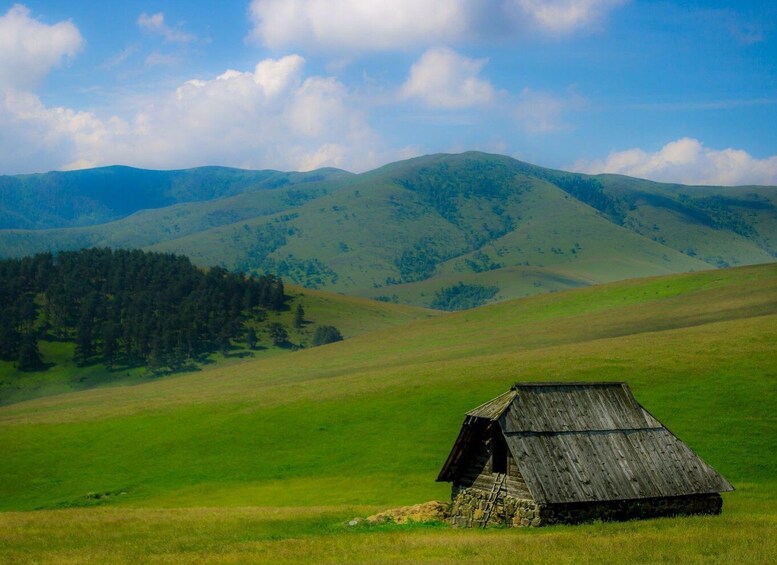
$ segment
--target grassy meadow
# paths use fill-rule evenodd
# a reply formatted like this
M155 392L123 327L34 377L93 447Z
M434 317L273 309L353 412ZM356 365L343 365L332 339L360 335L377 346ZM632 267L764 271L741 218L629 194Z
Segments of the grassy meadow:
M218 352L208 355L203 363L217 367L229 366L247 359L261 359L273 356L288 354L297 349L311 346L316 327L322 323L336 326L346 339L404 324L417 319L424 319L440 315L439 311L409 306L388 305L370 300L316 291L290 285L285 289L289 298L285 308L280 311L268 311L265 322L255 324L259 341L257 347L251 351L244 343L233 340L231 349L226 356ZM0 406L40 397L99 387L142 384L163 377L144 366L128 366L118 365L110 368L96 361L82 366L73 360L74 343L40 340L39 344L46 370L32 372L22 372L16 368L16 363L0 360ZM289 344L284 347L274 346L266 327L273 322L281 322L289 332ZM305 314L303 326L297 329L294 324L294 311L298 305L303 306ZM182 370L200 370L202 366L196 365Z
M777 265L768 265L627 281L539 296L426 319L406 311L404 322L380 327L378 310L360 335L329 346L209 366L196 373L36 399L0 407L0 563L247 562L521 562L777 562L777 419ZM723 515L524 530L453 530L441 525L346 526L347 520L393 507L449 497L449 486L434 480L457 434L465 411L506 390L513 382L532 380L627 380L638 401L735 485L736 491L725 494ZM352 309L352 324L358 328L359 308ZM321 309L337 308L321 296Z

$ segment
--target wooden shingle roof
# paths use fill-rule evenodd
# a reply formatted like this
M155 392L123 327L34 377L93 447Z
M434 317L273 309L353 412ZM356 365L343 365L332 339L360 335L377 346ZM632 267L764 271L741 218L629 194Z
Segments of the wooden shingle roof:
M504 432L551 432L638 429L653 427L662 427L660 423L647 414L638 404L625 383L615 382L613 383L517 383L511 390L514 399L518 395L518 401L511 403L511 409L505 412Z
M512 389L466 413L468 416L491 419L494 420L500 417L505 410L512 402L518 393Z
M517 383L510 391L468 413L464 428L471 428L474 421L480 418L498 422L510 451L535 501L541 504L616 500L689 495L734 490L729 483L635 401L626 383ZM470 435L463 429L438 479L452 481Z

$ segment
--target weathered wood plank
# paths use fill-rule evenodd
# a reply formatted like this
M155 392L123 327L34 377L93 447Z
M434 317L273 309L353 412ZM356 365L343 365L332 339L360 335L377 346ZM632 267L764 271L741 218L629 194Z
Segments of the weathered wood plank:
M665 430L648 429L627 431L510 434L506 439L511 452L527 454L518 460L521 472L538 502L552 503L582 501L596 501L689 495L690 494L720 492L731 490L730 484L692 452L688 447Z
M496 425L505 438L509 452L505 487L511 495L546 503L623 500L713 493L733 490L732 486L635 401L626 383L560 383L544 384L529 383L516 385L513 390L469 412L462 429L440 477L459 485L491 490L496 476L492 472L492 430Z

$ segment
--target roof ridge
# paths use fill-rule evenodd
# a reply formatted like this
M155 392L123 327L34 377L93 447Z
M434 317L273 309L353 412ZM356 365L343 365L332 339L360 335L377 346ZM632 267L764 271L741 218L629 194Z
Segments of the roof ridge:
M488 418L492 420L498 419L505 410L512 402L517 395L517 392L511 389L465 413L466 415L471 416Z

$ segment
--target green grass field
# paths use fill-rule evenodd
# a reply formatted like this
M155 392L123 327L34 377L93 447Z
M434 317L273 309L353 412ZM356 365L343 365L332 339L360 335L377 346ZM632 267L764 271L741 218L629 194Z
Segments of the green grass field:
M215 367L222 367L244 362L247 358L252 360L288 354L299 348L311 347L317 324L327 324L336 326L346 339L364 334L402 325L414 320L430 318L442 314L437 311L409 306L388 305L375 301L315 291L291 285L285 289L288 297L286 308L280 312L268 311L266 321L255 324L259 340L256 350L249 350L244 343L233 341L233 348L226 357L217 352L208 356L206 363ZM29 373L19 371L13 362L0 360L0 406L40 397L99 387L142 384L161 377L143 366L109 368L99 362L80 367L73 359L74 343L42 341L38 344L48 369ZM281 322L289 333L289 346L275 347L266 329L271 322ZM302 305L305 312L305 322L301 328L294 328L293 317L297 305Z
M324 347L204 368L198 372L132 386L101 388L0 407L0 561L53 563L84 562L377 562L698 562L775 562L777 542L772 541L777 512L777 266L769 265L630 281L539 296L425 320L413 319ZM516 380L626 380L639 401L738 488L725 496L723 515L529 530L462 531L440 526L345 526L348 519L392 507L449 497L449 485L434 482L467 410L506 390Z

